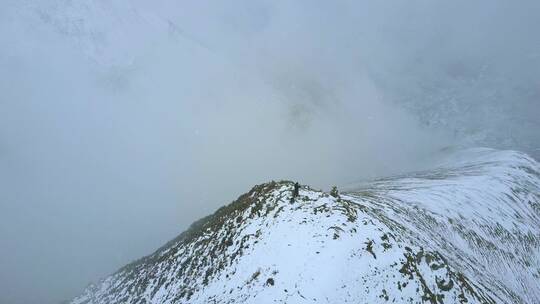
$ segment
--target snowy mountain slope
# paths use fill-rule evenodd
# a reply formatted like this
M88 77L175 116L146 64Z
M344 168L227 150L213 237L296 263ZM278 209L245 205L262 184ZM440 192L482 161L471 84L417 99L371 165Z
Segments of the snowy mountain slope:
M514 152L497 152L487 149L477 149L452 155L441 169L417 174L373 182L351 195L356 198L378 209L397 225L404 227L407 232L422 245L442 253L461 272L490 287L491 291L503 300L509 297L511 302L537 303L540 298L540 198L539 169L538 163L524 155Z
M380 302L413 303L537 303L540 299L540 172L538 163L521 153L478 149L451 155L437 170L371 182L357 187L352 191L337 197L303 186L297 199L291 200L293 186L292 182L273 182L257 186L234 202L193 224L191 228L149 256L124 267L114 274L88 289L70 303L306 303L376 303Z

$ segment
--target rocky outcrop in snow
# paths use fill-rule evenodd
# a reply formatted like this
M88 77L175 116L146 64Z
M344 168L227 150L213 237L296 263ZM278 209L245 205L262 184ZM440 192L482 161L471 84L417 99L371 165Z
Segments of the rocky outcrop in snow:
M195 222L189 229L151 255L124 267L114 274L88 289L70 303L298 303L302 302L353 303L537 303L540 299L540 175L539 164L521 153L476 149L452 154L434 170L379 180L356 186L337 197L303 186L295 199L291 200L294 184L290 182L272 182L257 186L234 202L218 210L212 215Z

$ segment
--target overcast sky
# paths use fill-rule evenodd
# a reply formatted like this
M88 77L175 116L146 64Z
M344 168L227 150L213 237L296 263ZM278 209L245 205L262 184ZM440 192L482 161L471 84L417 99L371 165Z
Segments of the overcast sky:
M427 159L443 147L480 145L521 150L539 156L540 143L540 1L245 1L139 1L2 1L0 24L0 303L55 303L75 296L86 286L132 260L148 254L186 228L193 221L212 212L257 184L274 179L291 179L322 188L429 166Z

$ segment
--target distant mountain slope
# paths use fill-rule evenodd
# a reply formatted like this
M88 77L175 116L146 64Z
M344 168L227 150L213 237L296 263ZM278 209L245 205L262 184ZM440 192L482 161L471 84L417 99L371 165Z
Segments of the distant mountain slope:
M272 182L258 186L210 216L197 221L186 231L151 255L124 267L114 274L88 289L70 303L347 303L540 303L540 171L538 163L521 153L484 149L477 149L453 154L436 170L370 182L337 197L303 186L298 197L292 200L293 182Z

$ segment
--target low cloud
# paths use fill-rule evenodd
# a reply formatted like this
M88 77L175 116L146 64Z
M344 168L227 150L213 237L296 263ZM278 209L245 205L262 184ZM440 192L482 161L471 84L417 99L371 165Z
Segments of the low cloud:
M93 1L83 4L60 1L36 3L9 2L0 14L0 185L0 239L4 249L0 255L1 303L53 303L77 294L87 282L94 281L131 260L147 254L186 228L192 221L226 204L255 184L274 179L291 179L323 188L424 167L427 156L449 145L489 145L536 151L538 140L538 70L540 49L529 30L540 20L529 8L537 5L531 2L510 5L494 1L481 8L466 1L437 5L423 1L398 1L389 5L352 1L337 2L239 1L225 4L161 2Z

